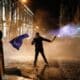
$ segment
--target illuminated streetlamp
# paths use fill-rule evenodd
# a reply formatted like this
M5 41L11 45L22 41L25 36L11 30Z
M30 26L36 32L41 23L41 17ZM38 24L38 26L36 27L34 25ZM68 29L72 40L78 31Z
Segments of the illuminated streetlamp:
M39 26L36 26L36 29L39 29Z
M23 14L23 20L22 21L24 22L22 23L23 25L22 25L22 30L21 31L22 31L22 34L23 32L25 33L26 32L30 35L29 37L31 37L32 36L33 30L32 30L33 27L32 27L32 22L33 20L32 20L33 12L30 10L27 5L28 5L29 2L29 0L19 0L19 2L21 5L22 6L22 11L23 11L22 14ZM26 20L27 19L27 21ZM24 13L23 13L24 12Z
M23 4L24 4L28 2L28 0L18 0Z

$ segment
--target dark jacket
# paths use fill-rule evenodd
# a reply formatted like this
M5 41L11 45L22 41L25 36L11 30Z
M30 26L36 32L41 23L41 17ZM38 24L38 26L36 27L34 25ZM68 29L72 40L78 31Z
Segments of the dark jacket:
M36 37L35 37L32 42L32 46L34 44L35 45L35 49L40 50L44 49L43 48L43 44L42 41L44 41L51 42L51 41L47 39L40 36Z

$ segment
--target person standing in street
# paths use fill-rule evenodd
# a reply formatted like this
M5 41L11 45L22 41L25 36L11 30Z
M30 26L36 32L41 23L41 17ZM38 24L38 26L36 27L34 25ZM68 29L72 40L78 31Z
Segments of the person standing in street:
M47 66L48 64L48 62L45 56L44 51L43 45L43 41L52 42L52 41L41 36L40 37L40 33L38 32L36 32L34 39L32 41L32 46L34 43L35 47L35 53L34 66L36 66L37 60L39 53L40 52L46 64ZM55 36L54 38L56 38Z

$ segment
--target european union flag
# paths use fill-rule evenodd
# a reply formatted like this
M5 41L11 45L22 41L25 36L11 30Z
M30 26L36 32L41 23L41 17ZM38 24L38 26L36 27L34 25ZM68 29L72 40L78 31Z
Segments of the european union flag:
M20 46L21 47L23 39L29 37L28 34L25 34L21 35L15 38L10 41L11 45L18 50L19 50Z

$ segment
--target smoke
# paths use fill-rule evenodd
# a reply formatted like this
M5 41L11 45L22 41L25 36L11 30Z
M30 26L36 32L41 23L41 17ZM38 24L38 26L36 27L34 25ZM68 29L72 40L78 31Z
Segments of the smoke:
M59 29L59 26L57 25L58 21L57 17L56 19L52 16L51 16L49 12L43 9L38 9L35 14L34 19L34 26L39 26L41 30L42 28L43 30L43 28L47 30L45 31L48 31L54 29Z
M34 23L34 25L39 26L41 28L46 26L46 24L45 20L48 16L48 12L44 11L45 10L38 9L35 14Z
M71 23L69 24L67 24L63 26L59 29L57 30L53 30L49 31L50 34L54 34L58 36L56 37L80 37L80 25L79 24L75 24Z
M68 24L64 26L60 29L59 34L58 36L62 37L67 36L72 36L76 34L76 30L75 25L71 24Z

